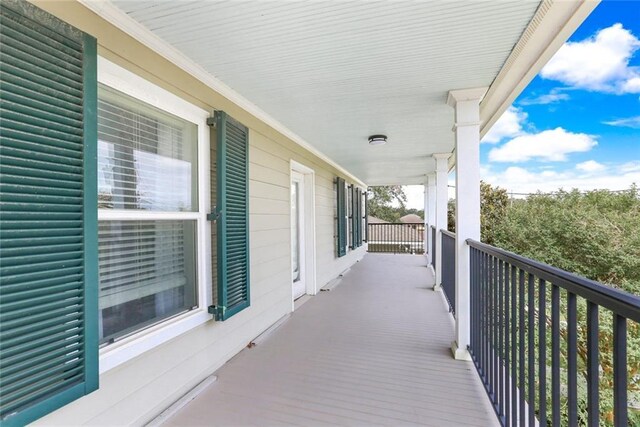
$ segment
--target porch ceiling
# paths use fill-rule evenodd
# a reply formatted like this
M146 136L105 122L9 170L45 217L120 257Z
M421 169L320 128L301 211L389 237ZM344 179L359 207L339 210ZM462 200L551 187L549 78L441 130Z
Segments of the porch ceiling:
M447 91L456 89L491 85L540 4L540 0L488 1L414 1L380 2L350 1L269 2L207 1L185 2L112 0L117 7L310 144L369 185L423 183L427 172L434 169L431 153L452 152L454 145L452 129L453 111L446 104ZM388 144L376 147L368 147L367 136L380 133L388 135Z

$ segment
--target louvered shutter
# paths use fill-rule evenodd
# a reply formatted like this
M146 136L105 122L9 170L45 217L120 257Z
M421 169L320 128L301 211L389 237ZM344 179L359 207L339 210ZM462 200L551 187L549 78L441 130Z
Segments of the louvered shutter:
M364 220L364 231L363 236L364 242L368 242L369 238L368 221L368 193L366 189L364 191L364 201L363 199L364 207L363 211L364 210L363 214Z
M355 185L351 185L349 188L351 197L351 212L352 214L350 219L351 223L350 225L351 239L352 244L351 245L351 249L355 249L358 246L357 241L357 223L356 219L357 215L357 202L356 198L357 192Z
M336 181L337 212L336 213L336 235L337 253L338 257L346 256L347 234L346 236L347 218L345 195L345 183L344 179L338 177Z
M362 204L361 189L356 187L356 194L355 199L356 197L355 207L356 205L354 218L356 233L356 242L355 246L359 248L362 244L362 213L361 215L362 208Z
M96 94L96 40L24 1L2 0L0 6L0 350L0 422L3 426L24 425L96 389L98 385L97 267Z
M250 306L249 259L249 202L248 179L248 129L225 113L217 110L214 117L217 141L217 256L217 303L211 310L218 320L225 320Z

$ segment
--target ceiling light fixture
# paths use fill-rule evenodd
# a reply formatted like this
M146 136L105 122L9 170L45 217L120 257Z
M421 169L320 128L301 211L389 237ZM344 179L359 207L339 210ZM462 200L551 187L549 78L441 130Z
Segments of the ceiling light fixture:
M381 145L386 144L387 140L387 136L385 135L373 135L368 138L368 140L369 144L373 146Z

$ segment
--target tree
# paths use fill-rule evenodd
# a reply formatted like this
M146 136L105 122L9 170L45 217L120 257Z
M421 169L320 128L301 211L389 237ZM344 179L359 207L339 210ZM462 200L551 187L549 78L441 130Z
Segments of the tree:
M368 215L390 222L398 222L406 208L407 197L402 187L398 185L392 186L377 186L368 188Z
M488 244L495 244L496 233L500 226L502 221L506 215L509 204L509 199L507 191L499 187L494 187L482 180L480 184L481 202L481 240ZM455 200L449 200L448 205L448 229L455 233Z

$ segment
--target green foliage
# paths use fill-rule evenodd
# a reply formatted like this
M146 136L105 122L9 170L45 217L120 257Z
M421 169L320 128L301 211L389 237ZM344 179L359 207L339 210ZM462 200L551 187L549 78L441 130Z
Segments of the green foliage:
M482 180L480 184L481 200L481 240L488 244L494 245L497 231L501 226L502 221L506 215L509 204L509 197L506 190L498 187L493 187ZM448 229L455 233L455 200L449 200L448 205Z
M375 187L369 187L368 192L368 215L390 222L399 222L400 218L408 214L416 214L424 219L424 210L420 210L406 207L407 197L403 190L402 186L379 186Z
M552 194L537 194L515 203L506 209L506 216L496 219L493 244L502 248L606 284L610 284L636 294L640 294L640 193L634 185L629 191L617 193L601 190L581 193L576 190L569 192L562 191Z

